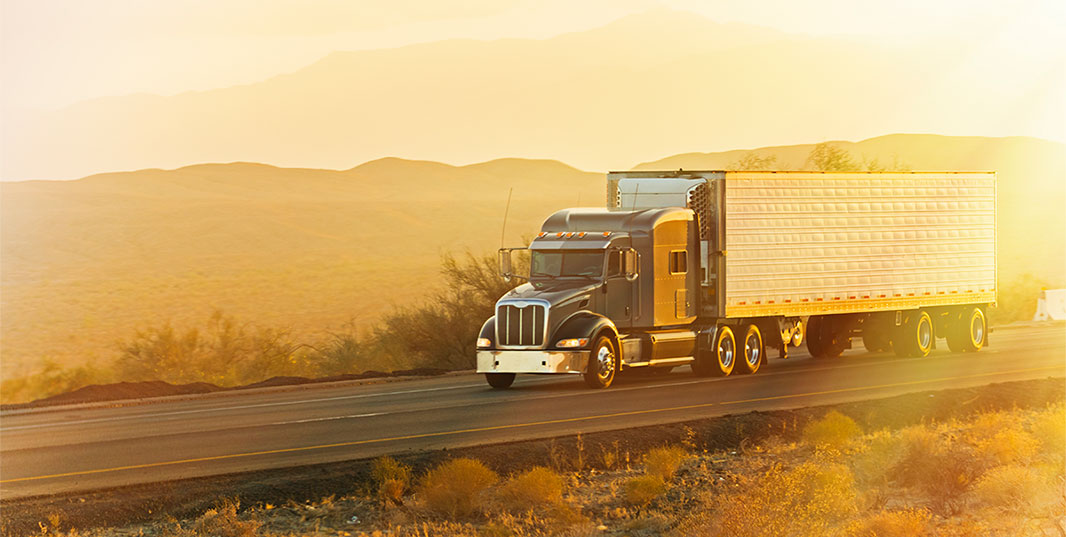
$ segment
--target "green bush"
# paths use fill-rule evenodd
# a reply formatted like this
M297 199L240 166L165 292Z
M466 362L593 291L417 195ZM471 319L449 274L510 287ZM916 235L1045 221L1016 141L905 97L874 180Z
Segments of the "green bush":
M479 461L460 457L441 464L428 472L422 480L420 492L428 507L435 512L453 519L468 516L480 507L481 493L496 483L498 479L496 474Z

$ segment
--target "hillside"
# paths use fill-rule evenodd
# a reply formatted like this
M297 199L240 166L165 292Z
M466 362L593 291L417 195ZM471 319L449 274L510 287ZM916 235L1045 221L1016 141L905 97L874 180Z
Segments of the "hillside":
M720 24L689 12L653 11L628 17L599 28L544 39L450 40L390 49L335 52L306 67L251 84L167 96L135 95L100 98L57 110L8 114L3 124L5 142L0 160L4 180L75 178L102 171L181 166L198 162L256 161L285 166L345 167L386 155L410 156L454 163L478 162L504 156L552 157L587 169L615 168L678 151L763 145L780 141L820 139L829 136L857 139L887 132L1061 133L1062 66L1050 66L1006 49L975 52L960 43L941 41L886 45L857 39L815 37L738 24Z
M507 244L514 245L537 231L546 213L579 202L600 206L603 195L602 176L573 169L558 162L507 159L460 167L431 162L383 159L343 171L280 168L245 163L197 165L174 170L148 170L98 175L68 182L0 183L2 238L2 370L5 376L31 372L44 357L75 364L94 358L107 362L116 352L116 341L132 336L136 329L170 320L179 325L199 324L214 308L261 325L294 328L298 335L321 334L352 321L365 328L383 311L418 298L435 281L441 253L468 249L484 254L497 248L509 189L514 189L507 226Z

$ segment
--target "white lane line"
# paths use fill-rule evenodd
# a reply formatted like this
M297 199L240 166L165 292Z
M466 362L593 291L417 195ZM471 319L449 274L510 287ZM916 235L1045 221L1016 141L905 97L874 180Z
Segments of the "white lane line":
M315 418L311 418L299 420L287 421L273 423L270 425L278 425L295 424L317 422L345 419L362 418L378 416L388 414L383 412L373 413L338 416L334 416Z
M150 418L226 411L313 403L343 400L368 398L407 394L422 393L469 388L484 387L483 383L454 386L365 394L357 394L324 398L230 406L144 414L89 419L4 427L0 427L0 432L67 426Z

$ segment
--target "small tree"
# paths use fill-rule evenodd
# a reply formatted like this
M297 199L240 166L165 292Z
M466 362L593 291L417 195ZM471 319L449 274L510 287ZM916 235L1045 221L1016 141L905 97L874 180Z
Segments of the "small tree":
M848 151L833 145L828 142L823 142L815 146L810 153L806 161L806 165L810 166L819 171L860 171L861 167L851 156Z
M761 158L756 152L751 151L729 165L730 169L745 171L772 170L776 168L777 157L774 155L769 155Z

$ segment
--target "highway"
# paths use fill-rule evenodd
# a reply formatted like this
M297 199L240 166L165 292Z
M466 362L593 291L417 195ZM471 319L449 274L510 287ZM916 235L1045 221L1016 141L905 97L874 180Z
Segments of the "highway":
M254 390L125 406L99 405L74 408L10 411L0 414L0 500L117 486L371 457L414 450L431 450L555 436L680 421L760 410L791 408L892 396L906 393L1066 375L1066 331L1061 323L1005 327L991 333L991 346L977 353L950 353L941 340L931 356L919 360L864 353L857 338L855 348L834 361L813 360L797 349L787 361L772 357L757 375L707 379L694 377L686 366L663 376L622 378L609 390L589 390L578 376L520 376L511 390L493 391L475 373L383 383L346 383Z

